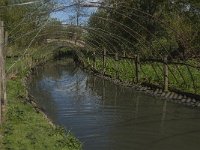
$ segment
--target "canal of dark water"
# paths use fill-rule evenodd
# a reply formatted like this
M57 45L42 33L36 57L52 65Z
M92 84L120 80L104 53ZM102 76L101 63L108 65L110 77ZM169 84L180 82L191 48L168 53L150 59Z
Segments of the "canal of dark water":
M54 123L63 127L72 132L83 144L83 149L86 150L200 150L200 110L190 108L180 105L171 103L164 100L147 95L141 92L136 91L132 88L129 88L116 85L109 81L96 77L91 74L85 72L75 66L72 60L69 59L64 61L57 61L49 63L42 67L39 67L32 77L29 86L29 91L35 98L38 105L43 108L48 116Z

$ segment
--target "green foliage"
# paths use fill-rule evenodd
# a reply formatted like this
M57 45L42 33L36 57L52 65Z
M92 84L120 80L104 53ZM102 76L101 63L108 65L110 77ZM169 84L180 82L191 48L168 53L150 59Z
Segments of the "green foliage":
M190 58L196 55L199 55L200 41L199 42L200 36L199 34L200 30L200 17L199 13L200 9L200 2L197 0L179 0L175 1L157 0L151 0L147 1L141 0L104 0L104 8L99 8L96 13L91 16L88 24L89 28L95 29L95 31L89 30L87 38L88 43L93 47L105 48L109 50L111 49L114 51L124 51L130 50L134 53L140 53L144 57L162 57L167 54L172 56L171 52L177 51L177 57L181 57L180 54L184 53L184 58ZM98 29L99 33L94 34Z
M178 46L176 42L172 40L170 41L165 37L161 37L153 39L152 40L152 49L154 49L155 50L153 54L155 56L157 55L158 57L160 53L163 57L163 55L167 55L168 53L173 51L174 50L178 48Z
M0 8L1 13L0 20L1 20L5 22L5 30L7 30L9 34L9 43L12 45L16 45L19 47L25 47L29 46L30 42L34 47L34 45L38 45L44 42L44 38L42 36L38 37L37 36L42 30L47 22L49 22L49 18L51 11L52 7L52 3L45 0L40 1L39 3L35 3L30 5L18 6L12 7L11 5L19 3L28 2L31 0L16 1L8 0L3 0L0 2L0 6L4 6Z

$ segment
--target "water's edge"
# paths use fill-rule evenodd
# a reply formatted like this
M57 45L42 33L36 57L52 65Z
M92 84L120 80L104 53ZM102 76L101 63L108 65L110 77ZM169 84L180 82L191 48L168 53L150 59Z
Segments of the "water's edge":
M170 89L170 91L164 91L163 88L157 85L146 83L137 84L125 82L121 80L111 77L110 75L104 74L101 72L89 66L85 66L87 67L82 67L82 69L89 73L94 75L95 76L102 78L114 83L114 84L119 85L125 87L130 87L135 89L135 90L144 92L146 94L167 100L173 103L180 104L181 104L188 107L197 108L199 109L200 107L200 95L198 95L181 91L174 89Z

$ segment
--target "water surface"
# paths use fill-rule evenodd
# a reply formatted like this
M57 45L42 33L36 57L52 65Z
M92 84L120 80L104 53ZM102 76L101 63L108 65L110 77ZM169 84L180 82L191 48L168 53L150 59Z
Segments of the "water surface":
M118 86L110 82L89 74L76 67L71 59L64 61L59 61L46 64L44 67L38 68L38 72L34 74L31 82L30 83L30 92L36 99L37 104L43 108L50 119L52 119L56 124L60 125L69 130L83 143L83 148L86 150L200 150L200 114L199 110L185 107L177 104L173 104L163 100L133 90L135 89Z

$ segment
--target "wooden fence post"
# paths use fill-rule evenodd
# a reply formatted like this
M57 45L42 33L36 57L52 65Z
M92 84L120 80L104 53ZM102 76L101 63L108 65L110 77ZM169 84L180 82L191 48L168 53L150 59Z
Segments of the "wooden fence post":
M96 55L94 51L93 54L93 68L96 69Z
M126 51L124 49L123 53L123 57L126 57Z
M167 61L168 63L167 56L165 56L164 59L164 65L163 69L164 73L164 90L166 93L169 89L168 90L169 86L169 77L168 79L169 74L168 76L169 73L168 68L169 70L168 66Z
M3 89L3 101L4 109L5 109L7 104L7 100L6 85L7 85L6 72L5 68L6 60L7 49L8 41L8 32L6 31L3 38L4 38L3 51L3 59L4 57L3 62L3 69L2 67L3 73L2 71L3 80L2 89L3 87L2 91Z
M0 125L2 122L2 112L3 96L4 96L3 89L3 82L4 78L3 76L4 60L3 54L4 44L4 25L3 21L0 21Z
M135 71L136 83L139 83L140 78L139 74L140 76L140 60L139 55L136 55L135 58Z
M6 58L7 50L7 48L6 48L8 44L8 33L9 32L5 31L5 36L4 40L5 38L4 42L4 46L5 44L4 49L4 58Z
M106 49L104 47L103 54L103 74L105 74L106 70Z
M119 57L118 53L115 53L115 61L116 61L115 65L116 75L116 79L119 79L119 64L118 66Z

